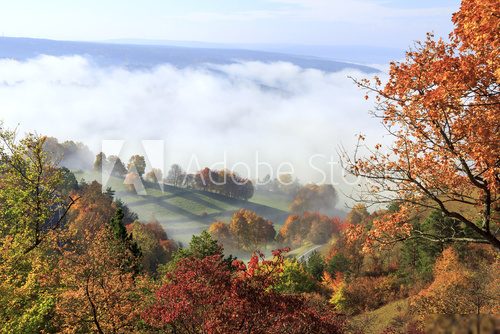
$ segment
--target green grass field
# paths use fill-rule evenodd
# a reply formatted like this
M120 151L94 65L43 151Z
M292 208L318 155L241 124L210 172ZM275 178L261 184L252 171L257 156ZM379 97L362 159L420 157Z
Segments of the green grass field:
M278 194L257 192L252 199L246 201L229 198L221 195L197 190L180 188L165 185L163 191L156 185L146 185L146 195L138 195L127 191L121 179L112 176L106 184L115 191L115 196L125 202L131 210L137 213L142 221L155 219L160 222L170 237L183 243L187 243L193 234L197 234L206 229L215 220L228 221L233 213L241 208L249 209L274 222L277 231L288 215L288 208L289 202L287 198ZM78 180L84 179L88 182L95 180L101 183L101 174L93 172L74 172Z

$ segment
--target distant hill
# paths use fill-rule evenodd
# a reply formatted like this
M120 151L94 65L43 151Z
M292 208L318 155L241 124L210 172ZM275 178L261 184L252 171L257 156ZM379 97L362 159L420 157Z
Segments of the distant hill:
M137 39L115 39L104 41L108 43L123 44L148 45L161 45L187 47L202 48L235 49L252 50L286 54L317 57L336 61L363 64L387 64L391 61L396 60L403 59L405 55L404 49L379 46L363 45L312 45L292 44L274 43L260 44L238 43L214 43L190 41L159 40Z
M336 72L348 68L355 69L367 73L376 73L377 69L367 66L313 57L286 54L282 53L238 49L195 47L167 46L163 45L142 45L64 41L41 39L5 37L0 37L0 58L6 58L18 60L25 60L42 55L64 56L77 55L85 56L98 65L109 66L121 66L133 69L150 68L162 64L168 63L180 68L200 65L208 63L215 64L229 64L244 61L276 62L280 61L292 63L300 67L316 69L328 72Z

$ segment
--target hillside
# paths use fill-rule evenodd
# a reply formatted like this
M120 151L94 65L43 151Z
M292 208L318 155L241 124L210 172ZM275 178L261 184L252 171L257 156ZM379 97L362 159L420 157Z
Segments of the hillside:
M156 45L111 44L107 43L60 41L43 39L4 37L0 37L0 58L23 60L34 58L40 55L63 56L81 55L91 59L96 64L107 66L121 66L139 69L150 68L167 63L180 68L210 64L231 64L243 61L257 61L266 63L277 62L288 62L303 68L311 68L329 72L337 72L348 68L358 70L365 73L376 73L380 71L372 67L320 58L271 52L258 51L239 49L226 49Z
M157 185L145 184L147 195L138 195L126 191L122 180L112 176L107 185L115 191L115 196L123 200L132 210L138 214L140 219L144 221L156 219L160 222L170 237L183 243L187 243L193 234L198 234L216 220L228 221L231 215L240 208L249 209L274 222L277 230L287 216L288 199L284 196L278 194L257 192L251 200L247 201L234 199L221 195L198 190L181 188L165 185L162 192ZM78 180L84 179L89 181L101 179L99 174L90 172L74 172Z
M352 329L363 329L366 334L380 334L396 320L399 316L405 312L408 306L408 299L402 299L387 304L375 310L366 312L356 316L351 321Z

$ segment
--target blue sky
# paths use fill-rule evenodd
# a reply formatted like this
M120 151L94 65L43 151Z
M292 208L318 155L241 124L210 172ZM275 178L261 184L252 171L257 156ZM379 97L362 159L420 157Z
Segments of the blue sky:
M74 40L143 39L196 41L224 43L272 43L328 45L373 45L389 47L406 48L413 40L423 38L426 31L433 31L440 35L446 35L451 29L450 16L459 6L459 0L397 0L245 0L129 0L125 1L109 0L0 0L0 34L7 36L16 36Z

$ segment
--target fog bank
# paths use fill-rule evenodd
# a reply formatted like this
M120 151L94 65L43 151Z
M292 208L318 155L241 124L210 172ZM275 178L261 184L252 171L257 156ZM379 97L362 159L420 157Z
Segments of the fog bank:
M311 156L315 166L327 172L327 184L331 181L329 159L338 160L337 152L340 144L348 148L354 147L356 133L364 133L374 140L380 139L381 126L368 114L373 102L363 100L364 93L357 88L347 76L360 78L369 76L356 70L332 72L301 68L289 63L244 62L227 65L206 65L179 69L167 64L147 70L131 70L118 67L100 67L90 60L81 56L61 57L41 56L27 61L0 60L0 117L9 128L19 125L20 132L32 131L57 137L62 140L70 139L86 142L94 152L101 151L101 140L118 139L131 143L143 140L165 140L165 161L161 162L157 157L149 157L155 167L164 167L176 162L187 168L194 155L201 166L209 166L226 158L230 169L235 162L246 162L251 168L252 178L263 178L268 171L264 168L256 175L256 154L260 162L270 162L275 172L281 163L288 162L293 165L296 177L303 181L321 181L324 176L309 164ZM339 179L338 167L334 167L333 180ZM239 166L239 171L246 175L246 170Z

